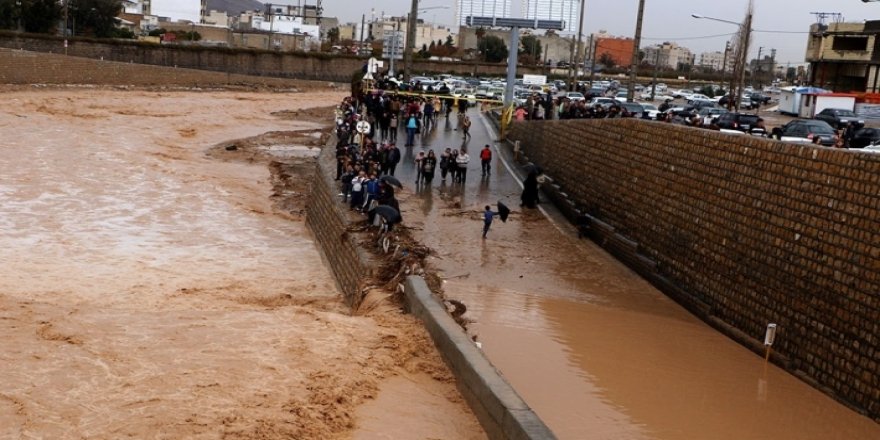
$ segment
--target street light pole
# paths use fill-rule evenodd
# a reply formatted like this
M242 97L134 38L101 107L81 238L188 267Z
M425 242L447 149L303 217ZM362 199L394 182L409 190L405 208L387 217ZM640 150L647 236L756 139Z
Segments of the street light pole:
M695 18L712 20L736 25L740 27L739 38L734 66L734 72L731 78L730 91L730 100L728 104L728 108L735 108L735 111L739 112L741 104L742 94L744 88L746 65L748 61L748 51L752 30L752 23L754 7L754 0L750 0L748 5L746 17L742 23L738 23L733 21L703 16L699 14L690 14Z
M634 95L634 91L638 68L640 60L639 54L643 17L645 4L645 0L639 0L638 10L635 34L632 60L632 64L630 72L630 76L629 87L627 91L627 100L632 102Z

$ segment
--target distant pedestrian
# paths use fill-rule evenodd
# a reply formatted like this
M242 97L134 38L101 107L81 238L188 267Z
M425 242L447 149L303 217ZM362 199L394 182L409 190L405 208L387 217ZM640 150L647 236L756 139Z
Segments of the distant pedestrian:
M443 153L441 153L439 165L440 167L442 180L445 181L450 168L451 152L451 148L447 148Z
M401 153L399 149L393 142L388 148L387 165L388 166L387 173L393 176L395 175L396 168L401 159Z
M420 183L423 177L422 172L423 174L423 162L425 158L425 153L420 151L414 160L416 172L416 178L415 183Z
M491 171L491 167L492 153L488 144L486 144L483 149L480 153L481 164L482 176L489 176Z
M416 131L419 125L417 113L412 113L408 116L406 126L407 134L407 138L405 146L410 147L414 146L414 142Z
M493 221L494 217L498 212L492 211L489 205L486 205L483 214L484 226L483 224L482 238L485 239Z
M462 127L463 134L463 138L466 139L470 137L469 130L471 126L471 121L468 115L464 115L462 119L461 127Z
M466 182L467 170L470 159L466 149L462 148L459 154L456 159L457 169L457 181L462 183Z
M429 150L426 157L422 161L422 178L424 182L429 185L431 184L434 176L437 164L437 159L433 150Z

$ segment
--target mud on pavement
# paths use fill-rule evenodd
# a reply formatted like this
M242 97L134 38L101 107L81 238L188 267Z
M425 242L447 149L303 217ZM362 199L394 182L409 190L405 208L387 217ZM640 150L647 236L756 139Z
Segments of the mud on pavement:
M0 438L117 438L122 437L221 438L375 438L403 427L425 438L480 438L484 435L454 387L453 381L423 329L413 319L395 312L353 317L344 305L301 217L303 206L302 175L310 160L305 153L322 126L300 114L292 121L271 114L334 104L342 94L321 92L288 95L237 91L208 93L102 90L13 90L3 96L11 104L0 110L0 168L5 172L0 191L0 321L5 346L0 357ZM424 408L418 415L400 415L406 408ZM396 398L383 398L387 388Z

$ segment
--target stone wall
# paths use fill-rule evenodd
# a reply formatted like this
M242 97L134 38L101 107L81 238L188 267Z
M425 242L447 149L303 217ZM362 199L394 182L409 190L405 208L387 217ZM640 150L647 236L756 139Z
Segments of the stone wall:
M880 193L880 155L791 144L640 120L584 120L514 123L509 138L521 141L521 148L530 160L540 165L559 187L549 188L568 203L571 216L582 210L595 216L599 241L700 317L759 352L767 323L779 324L773 361L852 407L880 421Z
M354 235L347 232L349 226L359 219L340 202L341 198L337 196L339 186L335 179L335 145L327 144L318 159L307 205L307 222L323 252L341 290L344 294L349 305L354 306L364 278L371 275L374 268L378 267L378 263L370 264L373 260L369 253L359 246Z
M232 74L333 81L349 83L353 73L362 68L367 59L352 56L315 53L282 52L254 49L235 49L194 45L160 45L142 42L119 40L99 40L83 38L69 39L66 53L70 56L120 62L214 71ZM448 73L463 75L504 76L506 71L506 64L476 64L469 62L418 61L413 63L412 74L425 74ZM5 48L36 52L65 54L63 39L55 36L22 34L0 30L0 48ZM519 67L520 73L540 73L540 69Z

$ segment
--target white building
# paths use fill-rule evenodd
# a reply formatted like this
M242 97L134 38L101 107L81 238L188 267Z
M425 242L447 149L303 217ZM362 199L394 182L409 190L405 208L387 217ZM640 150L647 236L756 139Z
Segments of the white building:
M679 46L675 43L671 42L666 42L654 46L644 47L643 50L645 55L643 59L645 63L675 70L681 68L686 65L693 66L695 57L691 51L687 48Z
M455 17L457 25L466 25L466 17L471 16L508 18L512 17L511 0L456 0L455 7Z
M268 19L262 16L256 15L252 17L251 25L253 29L267 31L284 34L305 35L316 38L320 38L320 28L316 25L309 25L304 23L303 17L299 17L283 15L271 15Z
M532 19L536 18L542 20L560 20L564 22L564 31L573 32L577 32L581 0L522 0L522 14L524 18Z
M207 0L142 0L144 15L152 15L162 17L166 17L173 21L189 21L195 23L200 23L204 13L204 7Z
M710 69L714 71L720 71L723 69L729 69L730 66L726 65L724 52L718 51L712 52L704 52L700 54L698 65L706 69Z

